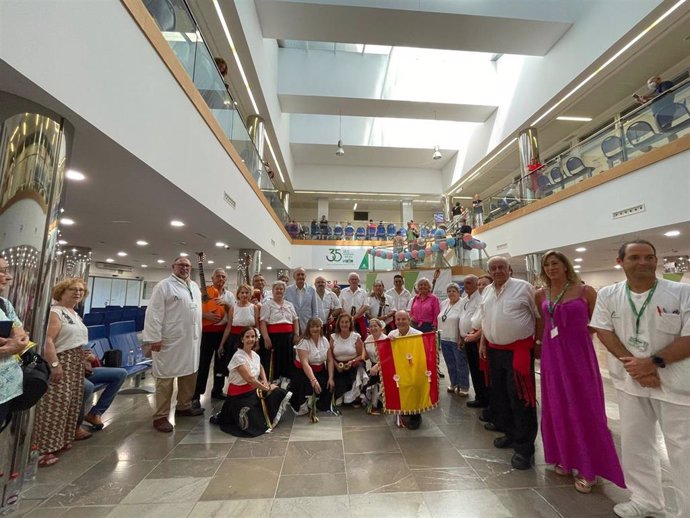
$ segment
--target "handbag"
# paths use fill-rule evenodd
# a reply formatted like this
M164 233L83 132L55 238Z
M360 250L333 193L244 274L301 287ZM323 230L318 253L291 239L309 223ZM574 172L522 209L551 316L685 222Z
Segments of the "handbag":
M24 352L20 357L20 363L23 373L23 393L10 401L10 410L13 412L27 410L35 406L48 389L51 371L50 365L39 355L32 348Z
M104 352L102 364L106 367L114 367L118 368L122 366L122 351L117 349L112 349Z

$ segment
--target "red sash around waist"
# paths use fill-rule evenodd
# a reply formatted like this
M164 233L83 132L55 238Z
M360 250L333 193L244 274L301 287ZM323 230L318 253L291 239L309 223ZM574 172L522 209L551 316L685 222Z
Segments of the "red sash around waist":
M212 332L222 332L225 330L226 324L207 324L202 327L202 331L203 333Z
M229 332L233 335L239 335L242 331L244 329L250 326L233 326L235 325L231 326L231 331Z
M310 368L311 367L313 372L321 372L324 368L324 364L316 365L314 365L310 364ZM296 360L293 362L295 367L300 370L302 370L302 363Z
M292 323L280 323L276 324L268 324L267 327L269 334L276 333L292 333L294 328Z
M513 351L513 364L514 378L518 396L522 400L530 406L536 406L536 394L535 383L532 368L531 350L534 348L534 337L529 337L504 345L494 344L487 341L487 346L492 349L509 351Z
M233 384L229 384L228 388L228 392L227 392L229 396L236 396L244 394L255 390L253 386L249 384L237 385Z

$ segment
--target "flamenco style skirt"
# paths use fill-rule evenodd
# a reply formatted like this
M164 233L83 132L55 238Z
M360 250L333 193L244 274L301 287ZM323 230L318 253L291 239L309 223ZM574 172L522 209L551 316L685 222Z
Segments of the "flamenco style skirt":
M271 431L276 427L289 403L292 393L276 387L271 393L262 392L262 398L257 394L257 390L253 389L238 395L230 395L224 403L220 412L211 418L211 422L218 424L223 432L239 437L255 437Z

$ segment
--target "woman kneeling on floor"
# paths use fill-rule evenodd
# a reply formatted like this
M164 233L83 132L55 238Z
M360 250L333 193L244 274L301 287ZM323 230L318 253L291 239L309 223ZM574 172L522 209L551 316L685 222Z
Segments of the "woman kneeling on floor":
M228 398L223 405L221 412L211 417L211 423L219 425L224 432L241 437L255 437L271 431L278 423L292 395L274 384L269 384L258 354L252 350L258 342L258 331L252 327L247 327L240 333L236 351L228 367L229 373Z
M381 395L381 386L379 357L376 345L376 341L386 339L387 335L383 332L385 328L385 322L377 318L372 318L369 322L369 334L364 342L365 352L365 356L369 361L369 367L367 371L369 378L364 390L364 400L367 406L367 413L371 415L380 415L379 408L382 404Z
M333 397L335 404L342 398L343 404L357 406L361 405L362 390L368 379L364 369L362 355L364 347L360 335L354 331L354 320L348 313L341 313L337 319L335 325L336 332L330 336L330 345L334 360L333 365L329 365L329 384L332 380L334 384L334 392Z

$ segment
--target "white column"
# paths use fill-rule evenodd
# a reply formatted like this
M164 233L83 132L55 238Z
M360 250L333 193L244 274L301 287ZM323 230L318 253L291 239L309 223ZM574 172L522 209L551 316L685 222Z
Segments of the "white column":
M411 220L413 220L413 205L412 200L405 200L405 199L401 201L401 222L404 226Z

